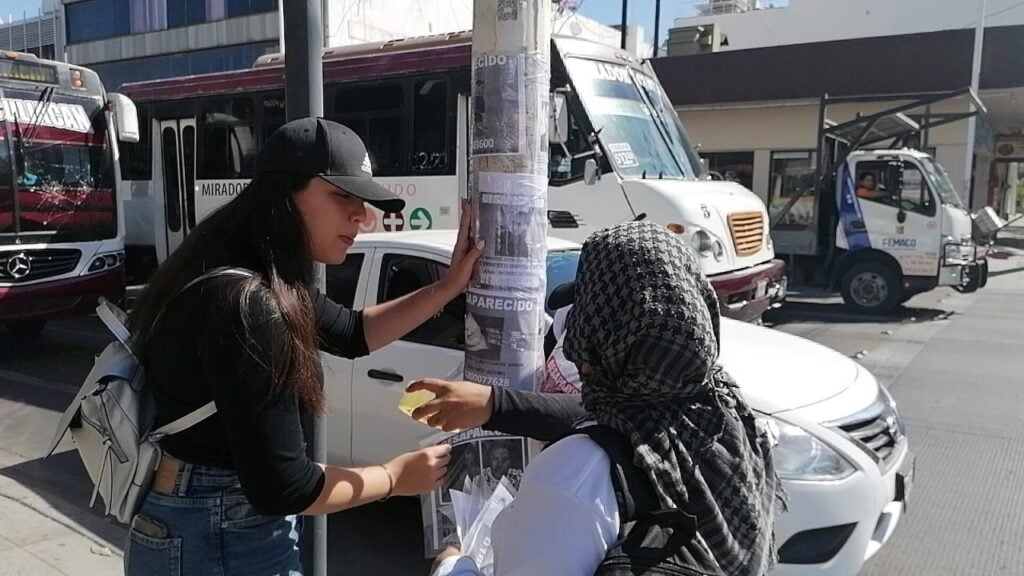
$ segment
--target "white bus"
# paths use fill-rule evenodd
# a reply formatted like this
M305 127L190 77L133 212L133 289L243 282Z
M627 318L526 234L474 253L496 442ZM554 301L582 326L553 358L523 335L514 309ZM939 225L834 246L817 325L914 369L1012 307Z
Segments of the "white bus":
M119 175L116 161L118 140L138 142L138 127L133 104L124 96L106 93L97 75L87 68L41 59L27 53L0 52L0 322L17 336L30 337L40 333L49 318L93 311L100 296L118 302L125 294L123 218L116 193Z
M549 223L554 236L582 242L593 230L641 216L673 229L700 253L704 269L720 295L725 315L753 320L785 292L784 265L774 258L763 201L737 183L710 180L651 67L625 51L579 39L555 38L552 43L551 80L554 124L562 127L549 150ZM252 69L130 84L121 88L139 104L144 140L123 156L130 269L138 281L182 241L197 222L237 194L252 175L255 154L264 139L285 121L283 55L261 57ZM471 33L462 33L329 49L324 52L325 116L353 128L367 144L376 177L408 202L405 213L373 213L365 232L449 228L458 225L459 198L466 196L471 69Z

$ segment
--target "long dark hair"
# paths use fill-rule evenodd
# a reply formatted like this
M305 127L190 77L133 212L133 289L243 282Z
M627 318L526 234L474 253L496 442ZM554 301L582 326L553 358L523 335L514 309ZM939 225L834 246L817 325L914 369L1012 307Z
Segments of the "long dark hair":
M201 222L157 270L130 315L129 326L135 336L140 359L147 356L146 346L157 318L172 297L188 283L208 270L222 266L240 266L252 270L257 276L236 283L230 301L240 303L242 342L252 342L250 327L260 323L258 301L265 301L268 288L272 306L278 310L287 328L286 341L274 343L274 349L282 352L259 360L268 364L273 374L272 393L294 392L302 409L315 413L323 412L324 396L319 380L320 375L316 325L311 291L313 278L307 231L294 203L294 193L306 186L311 178L288 174L262 174L256 176L236 198Z

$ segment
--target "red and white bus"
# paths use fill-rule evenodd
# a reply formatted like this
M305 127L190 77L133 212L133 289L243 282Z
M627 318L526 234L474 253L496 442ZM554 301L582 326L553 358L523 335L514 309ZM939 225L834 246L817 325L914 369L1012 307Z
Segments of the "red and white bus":
M0 322L16 335L35 336L51 317L92 311L100 297L120 302L125 294L123 220L116 191L119 172L117 161L117 139L138 142L138 129L134 106L127 97L106 93L97 75L90 70L65 63L40 59L30 54L7 52L0 53Z
M784 292L784 264L774 258L763 201L737 183L710 180L650 65L625 51L580 39L555 37L551 54L551 111L548 204L551 235L580 242L598 228L644 216L670 228L699 252L704 269L719 292L725 314L748 320L757 317ZM254 155L265 138L285 121L283 55L267 55L247 70L127 84L120 89L138 104L142 134L140 145L129 147L123 158L129 268L141 262L138 280L174 249L199 221L237 194L252 176ZM375 214L364 230L389 231L455 227L468 181L468 141L472 68L470 32L327 49L324 53L325 116L352 127L366 142L375 176L408 202L405 213Z

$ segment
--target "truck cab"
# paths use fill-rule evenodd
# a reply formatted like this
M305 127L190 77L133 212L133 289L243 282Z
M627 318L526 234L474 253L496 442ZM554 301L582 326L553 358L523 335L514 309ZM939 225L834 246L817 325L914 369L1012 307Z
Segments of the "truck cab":
M985 110L970 89L925 99L839 124L826 120L825 108L835 100L823 97L816 185L772 216L772 234L780 254L788 254L803 282L840 291L847 306L863 313L884 314L918 294L945 285L962 292L974 292L987 283L987 264L972 234L974 220L957 193L945 170L932 156L909 145L920 142L919 137L930 125L905 113L946 99L966 96L974 100L977 111ZM952 121L949 117L937 119L935 125ZM890 146L878 147L889 140ZM851 99L834 99L845 103Z

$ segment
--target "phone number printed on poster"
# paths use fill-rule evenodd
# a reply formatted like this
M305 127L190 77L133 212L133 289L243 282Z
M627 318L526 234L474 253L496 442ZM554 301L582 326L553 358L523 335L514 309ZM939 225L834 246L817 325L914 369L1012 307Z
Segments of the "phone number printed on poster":
M486 291L471 290L467 293L466 336L465 347L467 352L465 372L466 378L477 383L531 390L536 389L543 372L543 307L535 298L525 294L521 297L508 296Z

